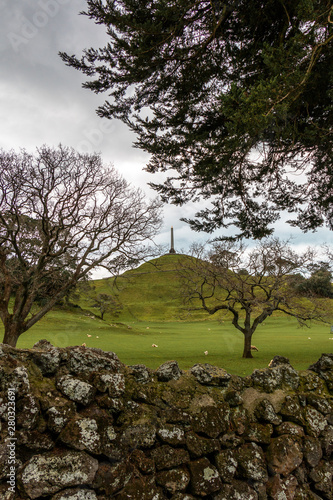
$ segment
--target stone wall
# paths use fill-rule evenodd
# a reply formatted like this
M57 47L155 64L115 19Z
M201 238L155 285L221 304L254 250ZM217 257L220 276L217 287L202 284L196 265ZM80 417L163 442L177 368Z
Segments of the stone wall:
M166 363L154 372L142 365L124 366L114 353L84 347L56 348L45 341L40 341L31 349L19 350L0 344L0 498L5 500L18 499L83 500L129 499L148 500L205 498L219 500L298 500L333 499L332 485L333 411L333 354L324 354L308 371L296 372L286 358L276 357L267 369L254 371L252 375L244 378L229 375L225 370L207 364L197 365L187 372L182 372L175 361Z

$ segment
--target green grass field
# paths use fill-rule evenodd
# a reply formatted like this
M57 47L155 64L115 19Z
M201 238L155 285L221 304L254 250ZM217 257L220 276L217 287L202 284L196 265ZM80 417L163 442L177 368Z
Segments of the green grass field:
M95 347L114 352L118 355L121 361L127 364L144 364L151 368L156 368L165 361L176 359L182 369L188 369L196 363L208 363L225 368L229 373L244 375L250 374L255 368L265 368L275 355L282 355L288 357L293 366L299 370L305 369L319 358L322 353L333 352L333 335L328 324L314 324L309 328L299 328L296 320L287 316L273 315L257 328L252 340L259 350L252 359L242 359L243 335L233 327L229 317L224 314L209 316L203 311L188 312L183 306L179 292L179 283L176 268L181 255L166 255L126 273L117 282L117 289L114 288L112 279L94 281L95 289L92 295L84 292L77 301L80 307L67 309L59 308L50 312L32 328L19 338L18 347L30 347L40 339L46 339L56 346L80 345L84 343L89 347ZM98 318L99 311L94 306L93 297L99 293L116 294L123 306L118 315L106 314L104 322ZM155 349L152 344L159 345ZM0 327L0 336L3 331Z
M194 322L132 322L125 324L113 324L76 312L52 311L34 327L19 338L18 347L30 347L41 338L47 339L54 345L62 347L69 345L80 345L85 342L87 346L115 352L125 364L144 364L151 368L156 368L165 361L176 359L182 369L188 369L196 363L208 363L225 368L230 373L241 375L249 375L254 369L267 367L270 360L277 354L288 357L295 369L303 370L318 359L323 352L333 352L333 345L329 325L314 325L310 328L299 328L296 322L291 319L278 317L267 320L265 324L259 327L253 337L253 342L259 350L252 359L242 359L243 336L227 321L222 324L214 320ZM156 343L157 349L151 346ZM203 352L208 350L208 356Z

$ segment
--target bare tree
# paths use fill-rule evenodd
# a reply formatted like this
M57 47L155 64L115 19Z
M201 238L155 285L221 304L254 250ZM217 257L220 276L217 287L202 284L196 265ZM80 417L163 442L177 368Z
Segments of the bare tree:
M214 243L211 249L206 250L205 246L194 246L192 255L183 260L179 271L182 279L184 300L188 304L190 309L203 309L212 315L222 310L230 312L232 316L232 323L244 336L243 358L252 358L251 347L252 337L258 326L275 311L279 311L297 319L301 325L305 325L307 321L314 320L324 321L328 320L327 301L310 295L306 297L301 296L294 285L296 274L306 273L307 266L313 263L315 257L313 251L309 250L300 255L294 252L286 242L282 242L277 239L272 239L260 243L257 247L250 251L241 243L219 242Z
M23 150L20 154L0 151L0 315L5 331L3 342L15 346L18 338L38 321L63 297L95 268L102 267L115 274L130 264L141 261L148 253L147 242L153 238L160 226L160 204L157 200L147 202L143 193L138 189L133 189L113 168L104 166L99 155L82 155L69 148L59 146L56 150L43 146L34 157ZM35 301L40 296L48 297L46 301Z

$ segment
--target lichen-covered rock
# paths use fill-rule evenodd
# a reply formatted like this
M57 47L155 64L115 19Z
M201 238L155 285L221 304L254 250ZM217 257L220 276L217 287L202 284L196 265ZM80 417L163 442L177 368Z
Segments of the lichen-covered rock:
M0 345L0 498L6 500L23 500L41 498L52 500L100 500L138 498L145 500L192 500L204 497L219 500L332 500L333 399L328 390L330 374L331 355L324 355L314 371L304 371L295 376L294 370L285 359L275 358L268 371L253 378L223 377L223 370L206 365L197 365L193 373L181 373L173 362L168 363L159 380L157 373L142 367L124 367L113 354L79 347L56 349L47 342L38 344L34 349L18 349ZM9 470L9 450L7 446L10 434L8 389L12 382L15 390L15 438L17 491L15 495L9 491L6 483ZM266 377L270 392L255 384ZM48 366L48 359L54 348L55 363ZM278 385L269 384L273 375L277 377Z
M186 446L192 457L198 458L203 456L220 450L220 442L216 439L210 439L200 436L191 431L186 434Z
M60 433L61 431L69 421L73 417L75 413L75 407L74 402L58 398L58 400L54 401L55 405L48 408L46 412L47 418L47 422L48 428L52 431L56 433Z
M270 499L275 500L293 500L295 496L296 490L298 486L297 479L292 475L287 478L280 478L282 477L278 474L268 479L266 489Z
M243 402L243 400L241 396L238 391L231 389L225 394L224 399L229 405L231 407L235 407L241 405Z
M185 433L183 429L178 426L177 426L170 424L164 424L164 426L159 428L157 434L160 439L164 442L171 445L175 446L185 444Z
M83 489L77 488L73 489L71 488L62 491L52 496L51 500L97 500L97 498L96 494L93 490L89 489Z
M266 392L270 393L284 385L289 387L293 389L297 389L299 385L300 381L298 372L292 368L292 366L288 364L277 364L275 363L273 368L269 368L262 370L256 370L252 373L251 378L255 387L259 387Z
M236 458L237 454L234 450L227 449L220 452L215 456L215 462L221 478L224 482L230 483L234 476L236 472L238 463Z
M134 471L133 465L126 461L115 465L105 462L100 463L94 480L93 485L94 490L100 493L104 494L109 498L123 488L130 482L133 477Z
M307 394L307 403L318 411L324 415L328 415L332 413L333 413L333 401L317 395L312 393L308 393L310 394Z
M204 385L219 386L223 387L227 386L231 378L231 375L227 373L225 369L208 364L196 364L191 368L190 372L200 383Z
M306 407L304 411L304 423L307 433L317 438L321 433L327 426L327 421L325 417L319 412L315 409L311 407Z
M324 455L327 459L328 458L332 455L333 451L333 427L332 425L328 425L324 431L322 433L320 437L320 441Z
M50 375L55 374L60 366L62 358L61 354L61 350L55 347L50 343L46 340L40 340L33 346L32 351L32 358L34 362L40 369L43 374L47 376Z
M38 419L40 412L40 408L38 400L32 394L28 394L18 399L16 407L17 411L16 421L17 427L21 427L25 429L33 429L37 424Z
M166 445L162 445L161 447L153 449L151 453L151 456L155 462L156 467L158 470L169 469L175 468L181 465L189 463L190 461L189 453L185 450L176 448Z
M321 459L323 454L321 446L319 441L315 438L310 436L306 436L304 439L303 444L303 449L304 457L307 463L311 468L316 467L319 463Z
M255 408L254 412L254 416L258 419L259 422L263 422L270 423L276 425L277 425L281 424L282 420L282 418L277 415L273 406L269 400L265 399L262 399Z
M333 499L333 481L332 483L333 475L333 461L323 461L319 463L316 467L311 470L310 474L310 478L315 484L315 489L320 492L324 493L326 498L329 500Z
M153 446L155 442L156 438L156 427L152 424L137 424L139 425L128 426L123 432L121 438L121 443L129 449L144 447L145 448L149 448Z
M276 426L275 432L279 435L285 434L289 434L293 436L303 437L304 435L304 429L299 425L295 424L291 422L283 422L282 424L277 427Z
M218 491L220 489L222 484L219 475L218 471L215 466L212 465L207 458L201 458L201 459L191 462L189 466L191 477L191 484L190 482L192 493L195 495L203 496L203 497Z
M292 472L302 463L303 457L302 447L298 439L289 435L282 435L276 438L273 438L266 452L266 457L269 470L274 474L281 474L285 476Z
M167 362L162 364L155 372L158 379L158 380L163 382L167 382L171 380L177 380L181 377L182 373L177 362L175 361L169 361Z
M246 428L244 437L248 441L254 442L260 444L270 444L271 436L273 433L273 427L271 424L249 423Z
M152 375L151 371L144 365L140 364L136 364L138 365L133 365L129 366L130 372L136 380L137 382L141 384L145 384L151 381Z
M231 409L229 419L229 429L236 432L239 435L243 435L249 424L249 417L247 411L243 408L237 407Z
M333 392L333 353L329 354L322 354L321 358L315 363L308 368L317 373L326 383L330 392Z
M223 484L220 489L218 493L213 496L213 500L259 500L257 492L246 483L242 481L238 480L233 480L231 484Z
M147 477L141 477L136 478L132 478L121 491L118 492L116 496L117 500L126 500L130 499L147 500L167 500L168 496L164 495L162 488L156 485L154 477L149 476ZM105 498L102 500L109 500L109 497Z
M164 489L167 493L174 494L178 492L184 492L186 489L190 481L190 473L186 467L180 467L180 468L159 472L156 476L156 483Z
M236 456L238 465L237 468L237 473L240 477L248 479L255 481L266 481L268 477L265 456L263 451L261 447L254 443L248 443L241 446L237 451Z
M287 365L291 366L290 363L289 359L283 356L277 355L276 354L269 364L269 367L272 368L282 365Z
M111 398L115 398L120 396L124 393L125 389L125 376L121 373L106 373L102 374L97 374L95 378L93 383L96 388L101 392L107 392Z
M66 375L59 378L57 382L57 388L65 395L71 400L77 403L84 405L88 405L93 401L95 393L95 389L92 385L88 383L68 375Z
M84 452L79 452L63 450L57 452L53 451L42 455L35 455L24 465L19 475L19 480L24 490L29 496L32 499L53 494L67 487L82 485L91 486L98 468L98 461Z
M212 406L202 407L199 412L193 415L192 422L192 426L193 430L197 433L201 433L211 438L216 438L222 433L226 432L229 427L229 422L230 410L228 405L224 404L217 407Z
M149 458L142 450L136 449L131 453L130 458L130 460L136 468L144 474L151 474L155 471L155 467L154 462L151 458Z
M280 414L290 421L303 426L305 422L303 413L303 409L300 403L299 397L296 393L295 395L286 397L283 405L280 411Z
M37 430L29 430L23 429L17 433L17 444L26 446L27 448L32 450L38 453L51 450L56 445L52 438L48 433L44 432L40 432Z
M79 418L77 417L69 422L65 429L60 433L59 438L62 442L75 449L80 450L84 450L96 454L101 454L103 446L102 437L98 429L97 423L95 419L87 418Z
M273 369L268 368L261 370L254 370L251 377L254 387L260 389L265 392L270 393L277 389L281 387L283 379L281 371L277 368Z
M0 391L6 391L10 388L15 390L16 394L20 395L20 397L30 394L30 384L29 380L28 371L25 366L14 366L18 364L15 359L12 363L8 363L8 357L0 359Z
M88 375L94 372L98 373L102 371L117 372L122 369L122 365L115 353L103 351L101 349L93 348L89 348L78 346L79 347L72 348L68 350L67 365L70 371L75 374L83 374Z

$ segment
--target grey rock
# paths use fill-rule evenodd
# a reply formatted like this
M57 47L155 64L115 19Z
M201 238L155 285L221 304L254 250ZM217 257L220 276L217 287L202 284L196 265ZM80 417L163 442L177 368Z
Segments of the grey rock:
M189 467L191 475L191 490L194 495L205 496L211 494L220 490L222 483L218 471L215 466L211 464L207 458L201 458L200 460L194 461L189 464Z
M87 348L79 346L78 347L72 348L68 350L68 355L67 364L68 368L72 373L89 375L94 372L98 373L102 371L115 372L121 371L122 365L115 353L110 352L106 352L96 348Z
M230 483L234 477L236 472L238 463L237 460L237 454L235 450L226 449L228 450L223 450L216 455L215 458L216 465L223 483L224 482Z
M25 429L32 429L36 427L39 416L40 409L38 400L31 394L27 394L18 400L16 407L17 413L16 422L18 427L22 427Z
M255 481L267 481L268 477L266 466L266 462L264 453L261 447L254 443L248 443L243 445L237 450L236 457L238 465L237 468L237 472L242 478L249 479Z
M74 402L68 401L61 401L60 399L60 403L55 400L55 406L51 406L46 412L47 418L47 424L50 430L56 433L60 433L65 426L74 415L75 411L75 407Z
M283 356L276 355L274 357L269 364L269 367L272 368L282 365L290 365L291 367L289 359Z
M330 392L333 392L333 354L331 353L329 354L322 354L321 358L314 364L309 367L309 369L317 373L326 383Z
M138 383L143 384L144 384L148 383L151 379L151 372L145 365L139 364L137 365L132 365L128 368L130 368L130 372L134 377Z
M282 423L282 418L277 415L274 408L272 404L269 400L265 399L262 399L255 408L254 413L255 417L259 420L258 421L270 423L276 425L278 425Z
M19 479L26 493L31 499L54 494L61 490L72 486L85 485L90 486L94 479L98 466L98 461L85 453L72 451L58 450L58 453L51 452L41 455L35 455L24 465L22 471L20 472Z
M262 370L254 370L251 376L254 386L259 387L266 392L270 393L279 388L285 385L293 389L297 389L300 382L299 375L296 370L293 369L291 365L287 364L280 364L272 366L274 368L269 368Z
M204 385L220 386L223 387L227 386L232 376L226 372L223 368L216 367L209 364L197 364L192 367L190 371L200 383Z
M184 430L180 427L175 425L169 424L164 424L163 426L159 428L157 434L161 441L174 446L185 444L185 435Z
M158 379L160 381L166 382L172 380L177 380L181 377L182 373L177 362L175 361L168 361L160 366L155 372Z
M95 394L95 390L92 385L68 375L59 378L57 382L57 388L65 395L71 400L83 405L87 405L92 402Z
M121 396L125 390L125 376L121 373L105 373L103 374L99 374L95 377L94 382L94 386L101 392L108 392L109 396L113 398Z
M325 417L319 412L315 409L309 406L304 409L305 428L308 434L317 438L321 433L327 426L327 421Z

